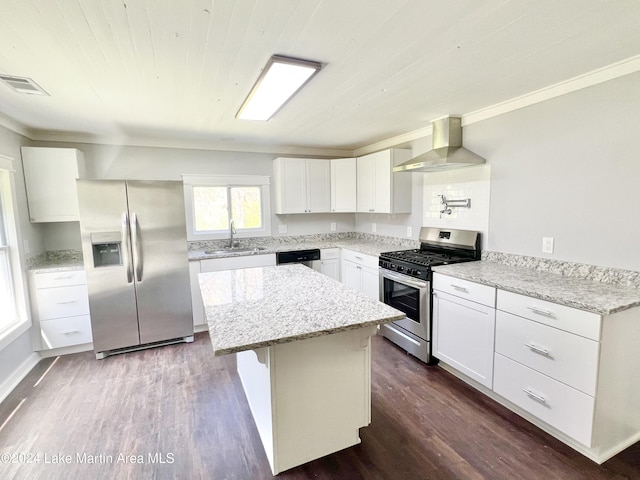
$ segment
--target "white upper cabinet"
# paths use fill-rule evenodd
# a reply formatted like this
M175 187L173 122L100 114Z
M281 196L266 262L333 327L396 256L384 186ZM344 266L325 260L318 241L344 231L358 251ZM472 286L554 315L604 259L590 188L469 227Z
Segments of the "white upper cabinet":
M356 212L357 204L357 198L356 194L357 184L357 170L355 158L345 158L343 159L335 159L331 160L331 212L343 212L352 213Z
M79 221L78 204L76 185L76 179L84 177L84 160L83 153L76 149L62 148L22 147L23 164L30 219L32 223L43 222L54 222Z
M357 212L378 213L411 213L411 174L404 172L393 173L393 167L411 158L411 150L389 149L357 158Z
M274 163L274 186L275 192L276 214L312 213L329 212L331 207L331 164L329 160L294 158L275 158Z

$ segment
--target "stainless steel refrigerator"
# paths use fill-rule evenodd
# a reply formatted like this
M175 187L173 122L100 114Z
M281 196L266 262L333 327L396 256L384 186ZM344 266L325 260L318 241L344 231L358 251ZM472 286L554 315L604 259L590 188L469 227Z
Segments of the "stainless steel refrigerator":
M177 181L77 180L77 186L80 210L80 223L84 261L87 279L94 348L97 358L128 350L181 341L193 341L193 326L184 207L183 184Z

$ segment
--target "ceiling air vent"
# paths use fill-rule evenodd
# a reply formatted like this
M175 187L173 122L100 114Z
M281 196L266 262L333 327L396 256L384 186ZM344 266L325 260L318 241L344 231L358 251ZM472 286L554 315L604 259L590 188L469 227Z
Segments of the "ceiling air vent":
M29 78L23 77L18 77L7 75L0 75L0 79L7 85L14 90L19 93L27 94L44 95L50 95L45 91L37 84L33 80Z

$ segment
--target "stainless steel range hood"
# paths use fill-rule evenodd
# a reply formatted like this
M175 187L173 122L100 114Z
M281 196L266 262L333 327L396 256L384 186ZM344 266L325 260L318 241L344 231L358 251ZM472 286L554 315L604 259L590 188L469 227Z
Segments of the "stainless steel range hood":
M432 145L433 149L401 164L393 168L393 172L420 172L439 171L476 165L486 163L484 158L462 147L462 136L461 117L448 116L432 122Z

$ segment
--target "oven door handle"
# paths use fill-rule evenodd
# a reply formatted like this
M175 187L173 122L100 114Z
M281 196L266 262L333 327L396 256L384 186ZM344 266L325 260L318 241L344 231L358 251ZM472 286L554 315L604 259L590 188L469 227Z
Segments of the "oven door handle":
M383 278L387 278L396 282L417 288L421 289L429 287L427 282L422 282L410 279L406 277L387 272L382 273Z

